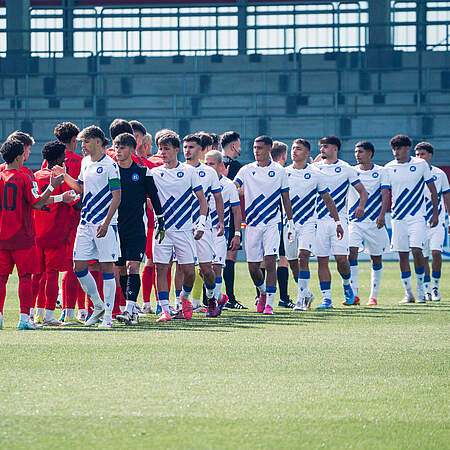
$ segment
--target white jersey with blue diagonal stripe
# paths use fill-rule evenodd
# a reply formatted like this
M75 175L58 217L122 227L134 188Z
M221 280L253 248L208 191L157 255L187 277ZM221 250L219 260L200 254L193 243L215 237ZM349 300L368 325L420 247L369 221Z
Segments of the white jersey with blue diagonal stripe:
M400 163L395 160L388 163L384 166L385 176L382 187L391 189L392 193L392 219L399 220L418 218L425 216L425 208L424 193L425 183L433 182L431 171L428 164L425 160L411 156L408 161L404 163Z
M445 172L435 166L431 166L431 172L433 181L436 187L438 197L438 201L439 223L440 224L445 222L445 211L443 195L450 192L450 188L448 178ZM429 190L425 189L424 193L425 197L425 207L426 211L425 216L427 224L431 218L433 209L431 199L431 194Z
M222 175L219 177L219 182L224 205L224 227L226 231L229 227L230 223L231 208L234 206L239 206L240 204L239 195L236 187L233 181ZM209 209L213 227L218 226L218 218L216 208L215 200L212 195L209 201Z
M194 168L184 163L179 162L175 168L168 169L163 165L152 169L151 172L158 191L158 196L162 206L165 222L166 229L182 231L192 230L192 204L195 197L194 192L201 190L202 186L197 173Z
M220 193L220 186L218 177L216 171L210 167L203 163L199 163L198 165L193 168L197 173L205 195L208 206L211 198L215 202L213 194ZM196 224L199 218L200 214L200 205L198 199L194 197L194 201L192 205L192 220L193 224ZM211 216L208 212L206 220L206 228L211 228Z
M288 177L289 189L289 194L292 207L294 224L303 225L308 222L314 222L316 219L315 214L318 194L330 192L326 184L326 179L320 171L312 165L308 164L302 169L296 169L293 164L286 168L286 172Z
M94 225L99 225L105 218L112 200L112 191L120 188L120 175L118 167L114 160L105 154L97 161L92 161L90 156L84 157L81 164L81 170L78 178L78 182L83 185L83 203L80 222L83 226L87 224ZM110 223L112 225L117 225L118 210L115 211Z
M289 186L285 169L277 163L271 161L268 165L263 167L254 162L243 166L236 175L235 180L240 186L244 186L246 224L250 226L269 225L281 222L280 205L281 193L289 191Z
M348 193L350 185L353 186L361 182L355 169L345 162L338 159L335 163L329 164L322 162L316 163L314 167L318 168L325 177L327 186L330 191L330 195L336 206L341 221L347 220L347 203ZM317 219L332 218L322 198L318 196L317 207Z
M357 173L368 194L368 199L365 206L364 215L362 218L355 218L354 213L359 204L360 198L359 193L352 187L349 192L348 201L348 212L350 221L359 222L374 222L380 213L382 205L381 186L383 184L384 170L382 166L372 164L372 167L368 170L363 170L358 166L353 166Z

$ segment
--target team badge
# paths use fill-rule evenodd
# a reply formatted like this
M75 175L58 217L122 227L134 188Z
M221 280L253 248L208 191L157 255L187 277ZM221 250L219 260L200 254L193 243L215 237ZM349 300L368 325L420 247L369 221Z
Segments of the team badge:
M306 179L310 179L311 178L311 174L310 173L306 173L305 175L304 173L304 178Z
M372 175L373 178L378 178L379 174L378 172L374 172Z
M274 177L275 176L275 172L272 170L268 172L268 176L270 177Z
M135 172L132 176L132 180L134 181L138 181L139 179L139 175L136 173Z
M97 173L100 174L103 172L103 167L98 167L97 169Z
M435 175L433 175L432 180L435 181L437 180L437 176Z
M184 173L182 172L178 172L177 175L178 178L182 178L184 175Z
M199 176L201 177L205 177L205 173L202 169L202 171L199 171Z
M336 167L335 170L336 173L340 173L342 169L340 168L342 167Z
M416 170L416 166L411 166L410 169L411 172L415 172Z

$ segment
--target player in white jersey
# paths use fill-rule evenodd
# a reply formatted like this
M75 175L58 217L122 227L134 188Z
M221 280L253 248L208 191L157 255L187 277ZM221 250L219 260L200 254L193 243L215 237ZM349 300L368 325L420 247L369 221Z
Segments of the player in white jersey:
M391 250L398 252L402 281L405 288L405 297L400 303L415 303L415 297L412 289L409 256L410 249L413 254L417 285L417 300L421 303L425 302L424 283L424 262L423 251L426 233L424 191L426 183L430 191L433 210L430 222L431 229L438 224L438 207L437 194L431 171L426 161L415 157L410 157L409 152L412 144L410 138L404 135L396 135L389 141L395 159L384 166L385 177L383 182L382 189L390 189L392 193L392 227Z
M322 304L316 308L321 309L332 308L331 291L331 274L329 268L329 256L334 254L337 265L337 269L342 278L346 305L352 305L354 301L354 294L350 284L350 267L348 259L348 244L349 240L348 233L347 200L350 185L354 187L359 194L360 202L354 213L357 218L362 217L367 199L367 193L354 168L337 157L342 143L337 136L328 136L319 140L321 159L316 166L326 178L331 197L335 203L339 216L339 221L344 233L340 240L336 233L336 224L333 220L322 198L318 198L316 213L317 217L316 242L315 253L318 259L318 274L323 297Z
M239 250L241 237L240 227L241 221L241 213L239 195L236 186L232 181L222 174L224 166L221 152L213 150L206 153L206 165L215 170L219 178L221 192L224 208L224 234L220 236L218 227L219 219L217 212L215 200L212 196L209 201L209 210L212 223L215 253L215 257L213 261L213 268L215 275L215 282L216 286L214 296L218 302L220 315L229 298L222 292L222 271L225 266L227 251L227 245L230 233L234 234L230 242L230 250ZM232 213L234 222L234 229L230 231L230 219Z
M180 296L182 305L183 317L188 321L192 316L192 305L189 300L195 276L195 264L197 260L195 241L202 238L205 229L207 210L207 204L198 173L189 165L178 161L177 156L180 146L180 139L176 133L170 131L158 137L158 146L164 165L152 169L153 179L158 190L158 194L162 207L165 221L166 233L165 238L161 243L154 239L153 246L153 260L156 265L156 280L159 303L162 309L162 313L158 321L171 321L171 315L169 309L169 297L167 275L174 251L183 277L183 283ZM193 233L193 227L191 209L195 197L199 200L200 217Z
M200 136L192 134L183 137L183 153L187 164L194 168L197 174L203 189L208 204L212 198L215 204L218 217L217 230L219 235L223 236L224 232L223 217L223 204L218 176L214 170L198 160L202 150L202 141ZM219 308L214 294L215 290L215 275L212 266L212 262L215 256L213 229L209 212L206 217L206 221L204 225L205 230L203 236L195 242L199 269L199 274L204 283L208 304L207 317L217 317L219 314ZM192 206L192 222L195 228L199 222L200 218L200 206L198 200L194 199ZM175 287L179 291L182 281L182 275L179 271L179 266L177 263L177 271L175 279ZM192 305L195 312L200 306L200 300L196 299L198 303ZM182 314L181 312L174 317L181 318Z
M297 300L294 310L304 310L309 309L314 296L309 288L309 281L310 277L309 264L310 255L314 250L314 243L316 239L316 208L318 196L322 198L336 224L335 232L338 239L343 237L343 230L339 222L339 216L335 205L329 194L329 190L327 186L327 180L319 170L307 162L310 156L310 143L303 139L297 139L292 143L291 156L293 164L287 167L286 171L288 176L289 190L295 227L294 250L288 245L286 249L286 255L298 281L298 289ZM291 264L298 259L298 265ZM298 266L297 275L294 271Z
M427 228L427 233L424 252L425 262L425 275L424 279L425 297L427 301L440 301L439 284L441 275L442 259L442 252L445 235L445 208L450 214L450 188L448 178L444 171L436 167L431 165L431 159L434 153L434 149L431 143L425 142L420 142L415 147L415 153L416 157L423 159L429 164L434 183L436 187L438 199L438 225L433 228L429 227L433 209L429 190L425 190L425 217ZM430 270L428 262L430 257L432 258L432 287L431 285Z
M288 220L287 227L289 240L293 238L294 229L286 170L269 158L273 142L269 136L261 136L255 139L253 148L256 161L246 165L241 168L234 179L236 186L244 188L246 223L245 247L250 275L260 294L257 306L257 312L267 314L273 314L273 304L276 291L276 260L280 243L280 199L282 200L284 209ZM266 275L266 281L259 266L264 259Z
M377 304L378 291L382 274L382 254L389 246L389 237L385 225L385 215L389 205L389 196L387 191L381 188L383 181L383 167L373 164L372 159L374 155L375 149L372 143L367 141L360 141L355 146L355 155L358 165L354 167L368 194L368 199L363 217L357 219L353 213L359 204L359 196L357 190L350 188L348 200L349 228L349 260L351 271L351 283L355 298L355 304L359 304L358 267L358 252L364 248L369 254L372 262L371 277L371 290L367 306L373 306Z
M90 318L85 322L85 326L91 326L98 322L102 314L104 314L100 327L111 328L116 286L114 275L114 262L120 258L120 247L117 227L118 209L121 199L120 173L115 161L104 153L104 148L108 142L102 130L95 126L90 126L81 131L77 138L82 141L82 150L84 155L78 180L75 180L66 173L65 168L54 168L58 174L64 173L66 183L79 194L83 194L83 204L80 223L77 229L73 255L74 265L74 271L82 287L94 304L94 309ZM87 269L90 260L98 260L101 268L103 283L104 303L100 297L95 280Z

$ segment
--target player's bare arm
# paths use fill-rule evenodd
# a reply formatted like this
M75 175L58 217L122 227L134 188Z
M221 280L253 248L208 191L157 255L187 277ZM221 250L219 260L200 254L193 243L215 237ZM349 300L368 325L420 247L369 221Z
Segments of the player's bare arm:
M51 194L55 188L61 185L64 181L64 175L54 175L52 172L50 180L50 184L41 196L39 200L35 204L34 202L33 208L39 210L47 204L54 203L54 199L50 199Z
M357 218L362 218L364 215L364 211L366 203L368 199L368 195L366 190L361 182L359 182L353 186L358 193L360 197L359 204L357 208L355 209L354 216Z
M203 189L200 189L194 192L199 202L200 211L199 214L200 214L199 221L195 230L194 239L197 240L201 239L204 233L206 221L206 215L208 210L206 198Z
M111 220L119 206L121 201L121 189L116 189L111 192L112 196L112 200L108 210L108 212L104 220L97 229L96 237L99 238L106 236L108 228L110 224Z
M444 204L448 215L449 214L450 216L450 192L446 192L448 193L444 193L443 196ZM448 231L450 235L450 222L449 224Z
M218 219L218 223L217 226L218 231L217 236L222 236L224 233L224 208L223 199L221 193L213 193L214 197Z
M335 205L335 203L332 198L327 191L324 193L320 194L330 214L336 223L336 234L338 238L338 239L342 239L344 235L344 231L340 223L339 215Z
M433 181L432 182L426 183L431 195L431 200L433 208L433 211L432 216L430 220L430 227L433 228L437 226L439 218L438 205L438 199L436 187Z
M147 201L152 207L156 217L156 229L155 238L161 243L165 236L165 225L163 213L162 208L158 194L157 188L155 184L152 176L146 177L147 184L146 187L148 197Z
M242 217L241 212L240 206L232 206L231 210L233 215L235 231L234 229L234 236L231 240L230 245L230 250L235 251L239 249L240 248L241 238L241 231L240 229Z
M53 166L52 171L55 175L59 176L60 175L64 175L63 181L65 181L68 186L72 189L78 194L83 194L84 188L83 189L83 184L80 183L76 180L71 177L67 172L64 162L62 166Z
M376 224L378 229L381 229L385 224L385 215L388 209L389 203L389 192L386 188L381 190L382 201L382 205L380 213L376 220Z

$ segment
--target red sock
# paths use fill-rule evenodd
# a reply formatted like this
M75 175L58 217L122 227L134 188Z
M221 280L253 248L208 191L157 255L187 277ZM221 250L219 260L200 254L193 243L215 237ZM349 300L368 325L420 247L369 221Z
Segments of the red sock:
M72 269L69 271L65 272L62 278L63 302L63 309L75 309L76 302L77 302L79 283L77 278ZM84 304L84 297L83 302Z
M58 283L59 273L56 271L46 272L45 295L46 300L45 305L45 309L48 310L54 311L56 306L56 302L58 295Z
M77 289L78 294L77 295L77 301L78 309L86 309L86 306L85 301L86 295L84 291L81 286L81 285L78 284Z
M4 314L3 313L3 310L6 297L6 288L8 277L7 275L0 275L0 313Z
M152 290L154 284L155 274L154 266L145 266L143 270L142 277L142 291L143 301L148 303L149 301L150 303L150 298Z
M31 276L29 273L19 277L19 286L18 290L20 305L20 313L29 315L32 301L33 294L32 287Z
M121 297L122 291L119 287L119 289L116 289L115 296L114 306L112 314L118 314L121 312L120 309ZM123 298L123 295L122 296Z
M46 300L45 295L46 273L42 273L40 278L39 285L38 293L36 305L37 308L45 308L45 306Z
M36 304L36 302L39 292L40 281L42 276L42 274L36 274L32 275L32 293L33 295L31 308L34 308Z

